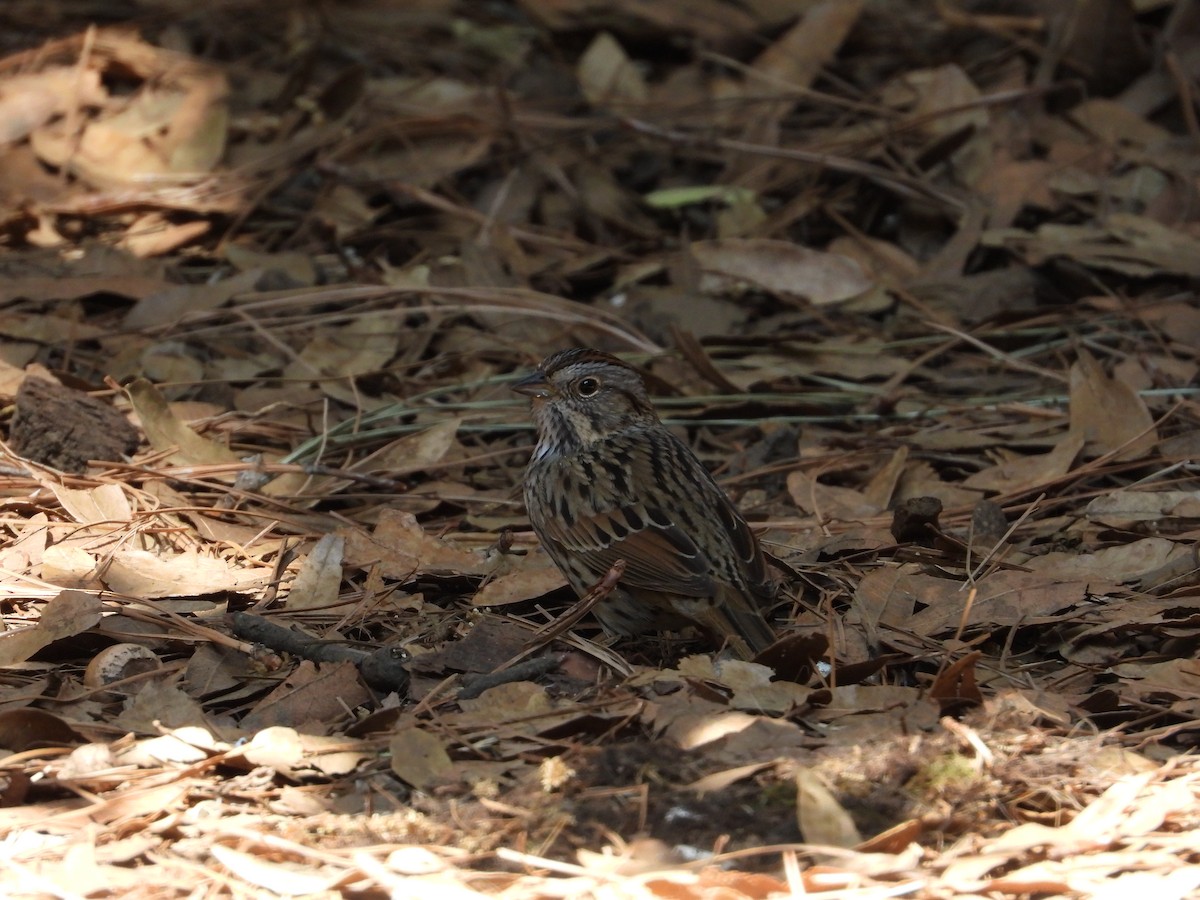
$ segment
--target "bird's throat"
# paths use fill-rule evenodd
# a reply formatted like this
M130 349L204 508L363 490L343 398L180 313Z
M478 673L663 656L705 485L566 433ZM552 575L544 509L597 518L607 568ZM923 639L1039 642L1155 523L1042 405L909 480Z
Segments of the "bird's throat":
M539 438L534 455L535 460L574 454L607 436L597 430L593 422L584 412L555 404L539 404L533 410Z

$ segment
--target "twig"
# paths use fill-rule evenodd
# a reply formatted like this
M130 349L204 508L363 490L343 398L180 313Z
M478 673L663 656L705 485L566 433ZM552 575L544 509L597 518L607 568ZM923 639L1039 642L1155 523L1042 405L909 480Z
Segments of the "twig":
M314 637L276 624L261 616L239 612L231 616L232 631L236 635L279 652L318 662L350 662L358 668L365 681L373 687L404 695L408 690L409 674L405 666L408 661L407 654L395 647L385 647L369 651Z
M995 359L1015 369L1044 378L1058 381L1062 383L1069 383L1068 376L1024 362L995 348L970 334L935 321L930 320L924 323L929 327L951 335L976 347Z
M487 690L502 684L524 681L530 681L557 669L563 662L564 656L544 656L529 660L489 673L474 675L464 675L460 678L463 685L457 695L458 700L475 699Z

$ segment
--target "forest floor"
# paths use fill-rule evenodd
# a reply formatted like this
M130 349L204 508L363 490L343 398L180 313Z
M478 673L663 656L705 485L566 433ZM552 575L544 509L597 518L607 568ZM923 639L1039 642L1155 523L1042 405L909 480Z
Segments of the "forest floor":
M1200 893L1200 403L1200 4L1159 0L985 2L874 0L541 0L297 2L6 2L0 17L0 887L6 897L768 898L1189 897ZM778 645L740 662L686 633L608 640L591 619L561 620L576 602L530 531L519 488L534 438L526 401L507 387L550 352L573 345L617 352L644 371L663 417L712 470L762 538L783 585Z

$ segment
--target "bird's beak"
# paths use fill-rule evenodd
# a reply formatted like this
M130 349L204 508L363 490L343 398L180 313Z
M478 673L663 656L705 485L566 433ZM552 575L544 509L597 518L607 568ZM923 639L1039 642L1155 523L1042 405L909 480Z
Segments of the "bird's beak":
M535 398L545 399L553 393L553 389L541 371L535 371L513 383L510 388L518 393Z

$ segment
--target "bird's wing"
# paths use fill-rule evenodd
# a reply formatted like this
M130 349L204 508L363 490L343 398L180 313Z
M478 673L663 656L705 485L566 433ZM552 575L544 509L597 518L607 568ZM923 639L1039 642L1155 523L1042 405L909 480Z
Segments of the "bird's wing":
M584 566L599 580L617 559L625 560L626 568L621 580L626 587L700 597L711 596L716 588L710 561L689 535L660 510L630 504L619 508L582 515L570 521L558 515L546 523L544 537Z
M768 584L748 584L750 597L731 584L713 578L711 561L684 530L673 524L663 524L665 517L660 511L627 508L580 519L569 527L561 527L563 520L557 518L546 538L556 545L554 555L562 553L589 572L597 582L617 559L625 559L626 567L620 583L624 589L636 595L643 591L670 596L670 609L704 628L718 640L728 640L738 655L748 659L770 646L776 637L762 610L771 592ZM649 522L639 530L631 530L633 525Z
M774 591L768 574L766 560L759 542L750 527L720 488L713 481L713 487L717 490L718 497L715 503L720 520L729 539L731 548L738 562L746 584L753 595L760 600L773 599Z

